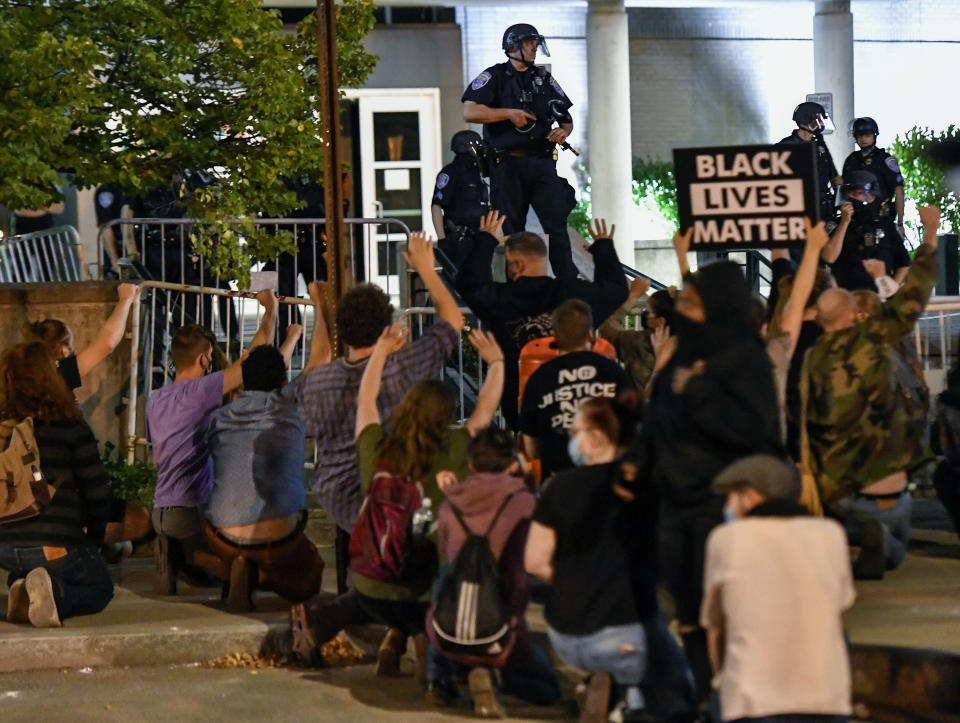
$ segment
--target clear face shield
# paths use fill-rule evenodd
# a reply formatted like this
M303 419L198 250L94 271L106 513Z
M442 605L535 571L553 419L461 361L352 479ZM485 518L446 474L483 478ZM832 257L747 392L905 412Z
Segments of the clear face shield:
M852 204L855 208L858 206L865 206L869 205L871 195L876 196L876 184L870 183L865 183L852 186L843 186L841 193L836 194L836 206L839 207L848 202Z
M525 46L529 46L529 41L535 41L536 52L541 53L546 57L550 57L550 53L544 36L540 35L530 35L524 37L519 40L520 46L517 59L525 63L529 63L533 62L535 58L531 57L529 51L525 50Z
M825 113L818 113L813 119L809 125L811 131L819 133L822 135L828 135L834 133L836 130L835 126L831 118Z

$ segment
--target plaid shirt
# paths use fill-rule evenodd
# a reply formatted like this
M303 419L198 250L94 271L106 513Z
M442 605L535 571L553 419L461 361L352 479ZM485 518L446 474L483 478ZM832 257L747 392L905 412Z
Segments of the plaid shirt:
M297 397L302 418L308 435L317 438L317 465L311 481L312 490L326 511L342 529L351 531L362 502L355 437L358 390L367 360L351 363L341 358L310 371L298 379ZM447 321L440 320L423 333L422 337L387 357L378 398L378 409L384 425L388 422L395 407L410 388L419 381L437 376L443 360L457 343L458 335Z

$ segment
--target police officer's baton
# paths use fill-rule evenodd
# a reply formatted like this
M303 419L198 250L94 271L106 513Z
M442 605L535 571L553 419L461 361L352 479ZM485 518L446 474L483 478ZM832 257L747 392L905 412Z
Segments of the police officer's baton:
M574 155L579 157L580 153L572 146L568 142L564 141L558 144L563 150L567 150L571 151Z

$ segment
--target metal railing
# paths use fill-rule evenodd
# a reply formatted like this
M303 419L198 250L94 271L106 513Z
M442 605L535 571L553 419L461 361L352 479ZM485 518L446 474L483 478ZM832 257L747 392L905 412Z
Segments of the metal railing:
M930 299L914 330L914 342L916 350L922 361L927 383L933 396L946 388L946 376L950 369L957 363L958 343L960 343L960 296L938 296Z
M177 296L195 295L201 305L207 298L211 303L215 297L235 308L238 322L235 336L231 335L229 320L224 326L226 335L218 336L218 340L223 340L228 361L242 354L260 323L262 308L257 301L255 293L157 281L145 281L141 283L140 308L130 315L131 321L130 379L128 384L127 457L130 464L135 460L137 446L146 446L145 421L141 416L140 397L147 399L152 391L172 379L172 367L168 340L172 337L171 328L176 321ZM311 299L280 296L279 303L289 306L302 306L304 331L298 343L289 373L294 376L303 369L312 332L314 307ZM201 324L215 333L211 316L208 324ZM250 314L250 301L254 308Z
M82 247L77 230L71 226L59 226L4 239L0 244L0 283L74 282L89 279L85 272Z
M202 256L195 255L189 236L196 219L142 218L122 218L112 220L100 228L97 238L98 260L96 265L98 278L102 278L102 258L107 235L122 239L117 254L123 258L135 254L152 280L210 288L230 288L230 281L210 272ZM354 281L382 280L386 293L399 299L402 305L407 305L406 267L398 246L409 241L410 229L403 221L395 218L348 218L343 220L348 232L346 242L347 266ZM301 273L307 281L323 277L321 271L325 269L323 232L326 222L323 218L290 219L258 218L253 220L254 227L274 231L291 231L299 247L298 253L282 255L264 265L292 279L294 284ZM287 295L296 295L296 285L286 290ZM116 228L129 229L132 233L115 233ZM256 264L254 269L259 270L262 264Z

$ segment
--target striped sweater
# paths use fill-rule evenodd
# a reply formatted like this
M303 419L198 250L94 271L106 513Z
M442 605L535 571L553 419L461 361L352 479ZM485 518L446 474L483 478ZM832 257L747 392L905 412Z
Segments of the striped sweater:
M36 516L25 520L0 525L0 544L21 547L42 546L67 546L79 544L89 540L98 545L102 542L109 511L110 493L107 476L101 461L96 439L85 421L78 419L46 423L35 419L35 433L40 456L41 470L49 482L59 485L51 503Z

